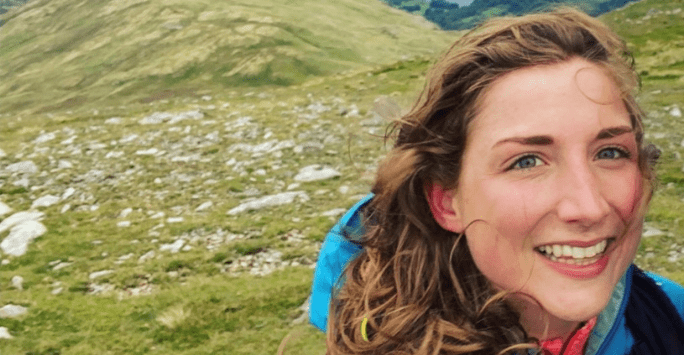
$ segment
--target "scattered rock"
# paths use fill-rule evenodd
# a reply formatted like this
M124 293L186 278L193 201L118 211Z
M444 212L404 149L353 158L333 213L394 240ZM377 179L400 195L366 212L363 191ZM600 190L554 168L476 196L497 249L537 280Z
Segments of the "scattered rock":
M211 201L207 201L203 203L196 208L195 211L198 212L204 211L212 207L213 206L213 202Z
M61 159L58 163L58 169L69 169L73 168L73 164L70 161Z
M130 221L124 220L125 221L121 221L117 222L117 227L123 228L130 227L131 223Z
M33 143L35 144L39 144L47 142L52 140L56 138L56 136L54 133L50 132L51 133L46 133L42 134L35 139L34 139Z
M75 189L72 187L68 187L64 192L61 197L62 200L65 200L72 196L75 192Z
M5 231L20 223L28 221L35 221L39 220L44 217L44 213L35 211L21 211L23 212L18 212L3 220L0 224L0 233Z
M0 308L0 318L14 318L19 317L27 313L28 311L26 307L15 305L9 304Z
M3 158L7 156L7 154L3 151L5 150L0 149L0 158Z
M146 117L139 121L140 124L145 125L156 124L160 124L165 122L169 124L174 124L183 120L191 119L196 120L202 119L204 116L204 114L198 110L191 110L193 111L182 112L177 114L158 112L156 112L151 115Z
M347 209L341 208L336 208L338 209L334 209L321 213L321 216L331 217L335 217L343 214L346 210Z
M58 262L53 268L52 270L55 271L57 271L64 268L69 266L73 264L74 263L68 262Z
M651 237L665 235L665 232L662 231L658 229L651 227L645 226L642 235L642 237L646 238Z
M338 171L328 167L324 167L317 164L312 165L301 168L299 172L294 178L295 181L304 182L308 182L312 181L323 180L338 177L341 175Z
M20 256L26 253L29 243L36 238L44 234L47 230L43 224L37 221L29 220L16 225L11 228L8 236L0 243L0 247L4 253L15 256Z
M12 211L12 208L11 208L7 205L1 201L0 202L0 217L3 216Z
M146 261L155 257L155 251L153 250L151 250L149 251L143 255L138 259L138 263L143 263Z
M12 173L31 174L35 174L38 172L38 168L34 162L29 160L30 161L23 161L8 165L5 169L7 172Z
M32 206L31 204L31 209L34 209L38 207L48 207L53 205L59 202L60 198L56 196L50 195L45 195L33 201Z
M0 339L12 339L13 337L9 332L7 328L5 327L0 327Z
M109 292L114 290L114 285L110 284L90 284L88 288L87 294L90 295L105 294Z
M264 197L256 199L251 199L242 203L236 207L227 212L228 215L236 215L248 211L261 209L267 207L289 204L294 202L295 198L299 198L300 201L308 201L309 199L308 195L302 191L294 191L290 192L286 192L273 195L264 196Z
M129 207L121 211L119 215L119 218L126 218L131 212L132 214L133 209Z
M107 124L117 125L121 123L121 118L119 117L112 117L105 120L104 123Z
M171 224L175 223L179 223L184 221L184 218L182 217L170 217L167 219L167 223Z
M670 108L669 114L674 117L678 117L676 118L682 117L682 115L681 111L679 107L676 106L671 109Z
M16 275L12 277L11 282L12 286L16 289L21 291L22 289L23 291L23 281L24 281L23 277L19 276L20 275Z
M105 276L109 275L115 272L113 271L115 270L103 270L99 271L93 272L89 274L89 279L92 280Z
M178 253L185 243L185 241L181 239L177 239L174 243L168 244L162 244L159 249L159 251L169 251L172 253Z

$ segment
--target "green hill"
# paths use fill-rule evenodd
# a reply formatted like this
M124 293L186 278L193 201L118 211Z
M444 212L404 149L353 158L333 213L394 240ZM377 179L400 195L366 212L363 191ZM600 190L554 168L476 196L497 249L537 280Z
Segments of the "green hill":
M71 0L35 0L0 17L6 22L0 34L0 106L5 111L63 108L111 98L137 100L216 91L238 86L285 85L300 83L310 78L351 69L360 69L442 51L454 36L435 30L435 26L421 18L388 7L379 1L341 0L300 0L283 3L277 0L243 1L128 0L80 2L77 6Z
M475 0L469 6L460 7L456 4L443 0L434 0L427 2L416 0L382 0L392 6L408 12L423 14L425 18L439 25L444 30L461 30L471 28L490 17L510 15L518 16L524 14L538 12L557 5L563 4L577 7L593 16L597 16L621 7L634 0L518 0L514 1L506 0Z

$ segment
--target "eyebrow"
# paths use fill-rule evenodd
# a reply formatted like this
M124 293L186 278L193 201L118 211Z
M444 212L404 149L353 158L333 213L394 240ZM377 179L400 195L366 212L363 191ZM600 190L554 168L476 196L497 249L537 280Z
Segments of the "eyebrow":
M551 136L543 136L514 137L503 139L494 144L493 148L504 143L509 143L509 142L527 145L551 145L554 141ZM619 126L617 127L612 127L603 129L596 135L596 140L602 140L611 138L625 134L634 132L634 129L628 126Z

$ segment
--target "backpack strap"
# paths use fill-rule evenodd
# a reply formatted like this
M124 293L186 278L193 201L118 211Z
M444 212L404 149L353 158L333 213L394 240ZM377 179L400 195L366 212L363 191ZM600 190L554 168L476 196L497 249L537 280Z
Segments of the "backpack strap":
M634 338L634 344L631 350L630 355L673 355L684 354L684 321L668 296L658 285L639 268L634 267L632 287L625 314L627 327L631 332Z

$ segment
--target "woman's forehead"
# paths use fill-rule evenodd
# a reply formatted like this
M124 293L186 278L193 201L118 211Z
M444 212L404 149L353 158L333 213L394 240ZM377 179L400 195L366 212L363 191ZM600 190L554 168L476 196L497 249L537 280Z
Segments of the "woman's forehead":
M516 70L495 80L485 92L479 105L478 113L471 124L470 131L480 131L477 136L482 136L483 131L488 132L487 136L494 139L501 135L522 134L556 129L563 133L566 129L572 130L581 124L586 129L600 130L610 126L631 125L628 112L622 99L619 88L607 73L600 66L579 58L574 58L567 61L555 64L535 66Z

